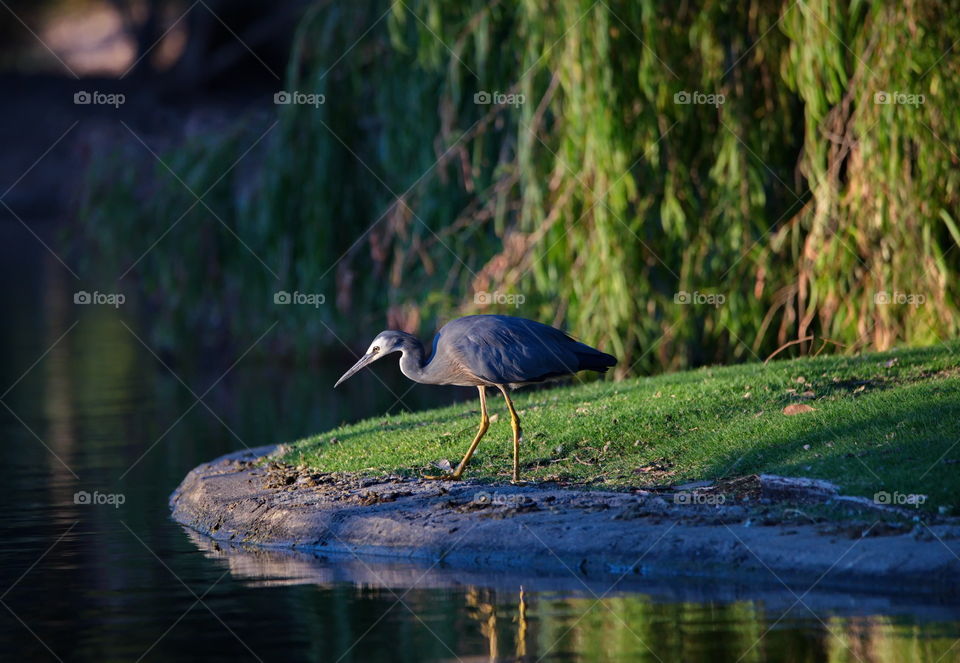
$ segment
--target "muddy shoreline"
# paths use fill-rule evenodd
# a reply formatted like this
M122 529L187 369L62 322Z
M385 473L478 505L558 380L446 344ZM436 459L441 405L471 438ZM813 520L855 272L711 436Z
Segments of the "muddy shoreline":
M226 455L193 469L169 499L174 520L214 540L236 545L295 550L312 553L386 557L457 568L511 570L572 575L611 582L626 578L681 576L789 586L800 597L812 588L932 595L955 601L960 593L960 525L955 519L935 518L933 523L891 522L880 513L856 509L856 516L845 522L819 520L785 504L774 504L775 509L796 516L772 519L761 495L747 494L718 504L709 487L691 487L685 502L657 492L617 493L539 485L496 485L470 481L448 483L401 477L367 477L309 472L283 466L265 466L258 461L274 450L272 446ZM848 499L832 495L832 502Z

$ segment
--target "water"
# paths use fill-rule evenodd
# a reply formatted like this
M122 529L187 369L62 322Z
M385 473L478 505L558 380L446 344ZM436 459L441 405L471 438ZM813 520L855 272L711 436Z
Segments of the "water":
M166 499L185 473L196 464L234 449L290 440L345 420L398 408L396 395L415 409L453 397L449 390L409 386L391 369L377 371L388 384L360 375L342 393L329 387L350 360L345 357L327 372L304 368L277 369L245 358L227 373L237 356L209 358L203 370L165 369L136 338L146 336L125 310L73 306L74 281L51 259L29 247L4 261L3 310L9 312L2 330L0 433L6 480L0 495L0 593L0 650L8 660L119 661L204 660L431 661L525 660L758 661L960 661L960 622L955 605L814 590L800 602L772 579L768 586L631 579L612 587L603 580L472 571L353 558L326 558L223 548L171 522ZM109 503L77 504L77 491L85 491Z

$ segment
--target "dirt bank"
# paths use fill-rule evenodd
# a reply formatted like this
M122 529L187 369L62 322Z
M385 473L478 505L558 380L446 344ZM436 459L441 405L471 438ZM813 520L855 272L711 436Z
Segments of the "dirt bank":
M265 447L222 457L193 469L170 498L175 520L214 539L239 544L355 555L376 555L441 563L452 567L512 569L615 579L624 576L694 576L790 584L799 596L813 586L949 595L960 589L960 528L955 519L931 517L935 522L921 523L835 495L830 485L815 481L793 494L785 494L775 478L746 477L715 486L688 486L682 491L615 493L541 485L494 485L468 481L450 483L392 476L374 477L319 473L257 461L273 450ZM845 509L846 520L822 517L815 506Z

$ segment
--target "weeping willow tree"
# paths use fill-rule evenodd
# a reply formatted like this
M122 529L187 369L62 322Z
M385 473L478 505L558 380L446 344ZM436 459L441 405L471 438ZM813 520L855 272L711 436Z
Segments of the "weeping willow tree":
M620 356L624 374L765 356L788 343L793 354L889 347L893 343L926 344L957 335L958 211L958 54L953 49L960 13L940 2L724 1L685 2L560 0L320 3L305 15L292 48L286 89L323 96L323 103L279 105L276 125L247 122L227 131L198 135L168 149L163 158L193 191L209 195L169 227L195 199L161 167L152 175L106 159L93 171L81 220L100 257L121 266L144 252L130 271L164 314L157 333L170 342L185 330L250 337L279 319L276 341L301 350L334 345L385 324L428 333L442 319L467 312L507 312L552 322ZM271 297L279 290L325 293L324 306L276 308ZM230 168L253 142L258 169Z

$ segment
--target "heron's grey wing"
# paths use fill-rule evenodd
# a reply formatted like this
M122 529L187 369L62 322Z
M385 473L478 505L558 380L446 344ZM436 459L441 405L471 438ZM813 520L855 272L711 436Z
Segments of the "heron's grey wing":
M476 320L467 328L459 331L452 343L452 348L465 368L485 380L499 384L534 382L573 373L580 369L580 359L574 349L581 344L571 339L562 332L549 326L527 320L494 316L481 316L486 320Z

